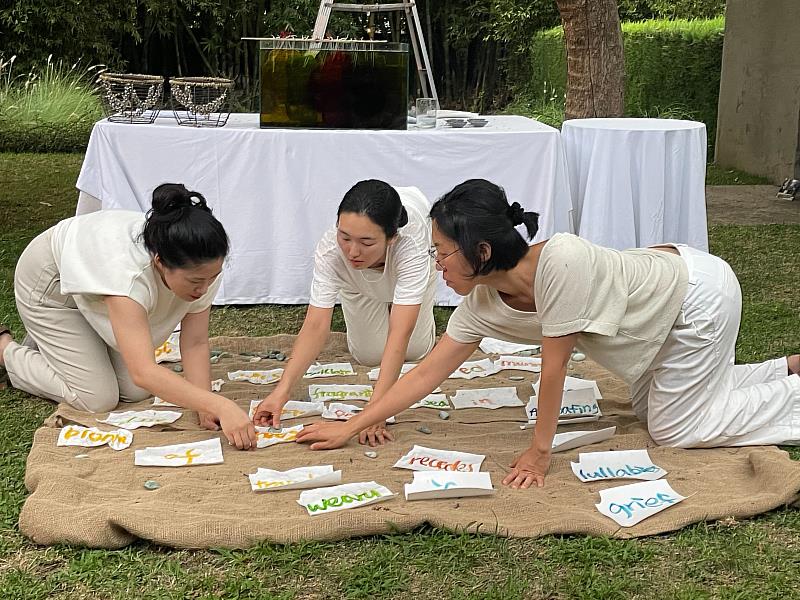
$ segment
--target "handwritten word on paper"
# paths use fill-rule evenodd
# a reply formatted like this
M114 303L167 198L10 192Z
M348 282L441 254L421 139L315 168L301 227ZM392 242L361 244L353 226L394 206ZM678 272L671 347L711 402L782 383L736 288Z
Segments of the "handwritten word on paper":
M552 452L560 452L595 443L601 442L611 438L615 434L616 426L606 428L597 430L585 431L574 431L555 434L552 444Z
M488 495L493 494L495 491L492 485L489 473L479 472L471 472L467 473L453 472L444 473L429 471L418 471L413 473L413 481L404 488L406 500L420 500L438 498L449 498Z
M322 418L332 420L341 420L345 421L355 416L355 413L362 410L362 408L354 405L339 403L331 403L322 411Z
M373 387L370 385L347 385L325 384L311 384L308 388L308 395L311 401L328 401L332 400L341 402L348 401L369 401L373 393Z
M409 407L413 409L418 408L449 409L450 407L450 403L445 394L431 394Z
M324 409L323 403L319 402L289 401L281 409L280 419L285 420L321 414ZM256 399L250 401L249 413L249 418L252 419L256 411L262 400Z
M341 483L341 470L335 472L332 465L301 467L284 471L280 471L258 467L256 473L248 474L251 485L251 489L255 492L295 489L313 488L323 486L329 486Z
M104 423L130 430L136 429L140 427L151 427L157 425L169 424L174 422L182 416L182 412L172 411L166 411L144 410L140 411L112 412L103 420L97 419L98 422Z
M499 370L491 360L487 358L477 361L469 361L465 362L452 373L448 378L453 378L470 379L489 376L498 372Z
M70 446L95 447L107 444L114 450L121 450L130 446L133 440L133 432L123 429L119 429L111 431L103 431L94 427L89 428L76 425L68 425L61 429L57 442L57 446Z
M498 388L475 389L461 389L457 390L455 395L450 398L455 409L477 408L496 409L504 407L512 407L523 406L523 402L519 398L515 387L496 387Z
M255 427L257 439L257 448L263 448L275 445L281 443L296 442L297 435L303 428L303 424L290 427L281 428L280 430L264 427Z
M415 445L408 453L400 458L393 466L397 468L402 468L417 471L431 471L478 472L485 457L484 455L436 449Z
M595 505L599 512L612 519L621 526L628 527L635 525L643 520L684 500L686 498L673 490L665 479L654 481L649 481L605 489L600 491L600 502Z
M666 475L667 471L655 465L650 458L646 449L635 450L580 453L578 463L572 462L571 466L574 474L583 482L613 479L631 479L656 480Z
M134 464L138 466L166 466L170 467L191 466L209 464L218 464L224 462L219 437L202 441L173 445L153 447L147 447L141 450L136 450Z
M303 377L307 379L336 376L350 376L356 374L350 363L331 363L327 364L321 364L311 365L307 370Z
M250 371L248 370L238 370L227 374L229 381L248 382L256 384L266 385L275 383L281 379L284 369L280 368L275 369Z
M494 363L498 370L519 370L537 373L541 372L541 358L535 357L500 356Z
M175 332L170 335L166 341L155 349L155 359L156 363L167 362L177 362L181 360L180 347L180 332Z
M595 400L599 400L602 399L602 395L595 380L588 380L570 376L566 376L564 384L564 393L575 390L584 389L588 388L593 390ZM537 381L532 384L534 394L539 395L539 381Z
M310 516L353 508L387 500L394 495L389 489L373 481L353 483L302 491L297 502L307 510Z
M566 423L568 418L576 417L595 417L599 418L601 414L600 408L594 396L594 391L590 388L563 391L559 413L559 417ZM526 408L526 412L529 422L532 423L536 421L538 417L538 396L531 396Z

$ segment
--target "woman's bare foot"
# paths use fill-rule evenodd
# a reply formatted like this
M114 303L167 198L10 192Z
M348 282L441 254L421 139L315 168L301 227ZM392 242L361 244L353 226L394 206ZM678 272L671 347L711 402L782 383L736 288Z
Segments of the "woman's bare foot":
M788 372L789 375L796 374L800 374L800 354L793 355L787 356Z
M0 324L0 331L4 332L0 334L0 366L4 366L3 353L8 344L14 341L12 336L10 332L2 326Z

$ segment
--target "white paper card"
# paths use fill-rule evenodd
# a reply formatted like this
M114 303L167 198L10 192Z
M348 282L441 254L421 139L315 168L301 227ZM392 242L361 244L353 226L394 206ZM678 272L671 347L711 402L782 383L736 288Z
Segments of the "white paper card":
M332 363L311 365L307 370L303 377L307 379L336 376L350 376L356 374L352 367L353 366L349 363Z
M656 480L666 475L667 471L655 465L650 458L646 449L633 450L580 453L578 463L571 462L573 473L583 482L588 482L601 480L620 479Z
M465 362L452 373L449 378L473 379L473 378L490 376L498 372L499 370L491 360L487 358L476 361L469 361Z
M476 408L496 409L504 407L515 407L524 405L517 395L517 391L515 387L496 387L498 388L476 389L461 389L457 390L455 395L451 397L451 401L455 409Z
M299 424L291 427L282 427L279 431L269 427L263 427L257 426L255 427L257 439L257 448L263 448L282 443L295 442L298 434L303 429L303 425Z
M387 500L394 495L389 489L373 481L367 482L352 483L303 491L297 502L306 508L310 516L344 510Z
M331 403L326 406L322 412L322 417L323 419L347 421L354 416L356 412L361 411L361 407L353 405L341 403Z
M324 409L324 404L320 402L289 401L283 406L280 417L281 420L287 420L309 416L320 415ZM248 416L252 420L255 413L262 400L256 399L250 401Z
M564 391L567 392L574 390L589 388L593 390L595 399L602 399L602 395L599 390L596 381L583 379L575 377L567 376L566 375L564 385ZM534 394L539 395L539 381L532 384Z
M420 500L438 498L450 498L474 496L489 495L495 492L491 482L490 474L483 472L465 473L451 472L416 471L413 475L413 482L405 485L405 494L406 500Z
M152 406L157 407L174 407L181 408L177 405L163 400L159 397L155 396L153 401Z
M393 466L397 468L403 468L418 471L443 471L467 473L479 472L485 456L481 455L454 451L434 449L415 445L408 453L400 458Z
M229 380L240 382L248 382L256 384L261 384L265 385L274 383L280 380L285 369L279 368L268 370L238 370L227 374Z
M519 370L537 373L541 372L541 358L537 357L515 356L500 356L494 363L498 370Z
M341 484L341 470L335 472L332 465L323 465L294 468L286 471L280 471L263 468L258 468L256 472L248 475L251 485L251 489L255 492L311 488Z
M202 441L173 445L153 447L148 447L135 451L135 459L134 464L138 466L166 466L170 467L202 465L207 464L218 464L224 461L219 437Z
M169 424L174 422L182 416L182 412L170 411L143 410L139 411L112 412L103 420L97 419L98 422L104 423L130 430L134 430L140 427L151 427L156 425Z
M173 332L162 345L155 349L155 357L156 363L169 362L178 362L181 360L180 347L180 331L176 332Z
M109 431L103 431L95 427L85 427L77 425L67 425L61 429L57 442L57 446L70 446L93 447L101 446L106 444L114 450L121 450L129 447L133 440L133 433L125 429L120 429Z
M559 416L559 422L569 422L570 418L581 418L592 417L592 419L598 419L602 414L599 406L595 398L594 391L590 388L582 388L563 392ZM535 423L538 417L538 396L531 396L526 408L526 413L529 423Z
M409 407L413 409L417 408L450 409L451 408L449 400L445 394L431 394Z
M377 381L379 377L380 371L380 367L372 368L368 373L368 378L372 381ZM404 363L401 368L400 375L406 374L418 365L415 363Z
M220 392L222 387L225 382L225 380L220 378L220 379L213 380L211 383L211 391L217 393L215 392Z
M614 436L616 426L606 428L592 431L575 431L555 434L552 444L552 452L560 452L599 442L604 441Z
M369 385L363 385L347 384L343 385L331 384L310 384L308 387L308 395L310 400L315 402L334 401L340 402L353 401L369 401L372 396L373 390L373 386Z
M684 500L686 498L673 490L665 479L654 481L649 481L610 488L600 491L600 502L595 505L599 512L609 517L622 527L629 527L635 525L643 520Z
M535 351L540 350L541 346L536 344L523 344L501 340L489 337L484 337L479 346L482 351L488 354L512 354L523 351Z

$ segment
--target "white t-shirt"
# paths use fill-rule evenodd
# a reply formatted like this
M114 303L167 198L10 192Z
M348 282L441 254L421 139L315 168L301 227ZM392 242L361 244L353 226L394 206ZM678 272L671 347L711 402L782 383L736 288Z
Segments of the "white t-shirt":
M333 308L341 291L357 293L379 301L401 305L412 305L421 304L428 286L435 285L435 278L431 277L433 270L433 261L428 253L431 246L431 223L429 217L430 205L421 191L414 187L396 188L408 216L408 223L398 230L397 238L388 248L384 267L382 271L370 269L358 270L351 267L337 242L337 230L335 226L329 229L318 242L315 254L314 274L310 294L310 305L321 308Z
M202 297L192 303L182 300L166 287L152 263L152 258L140 237L145 221L145 215L137 212L117 210L107 210L74 217L62 221L52 228L50 240L55 263L60 273L62 294L73 296L78 309L107 345L119 351L104 301L104 296L126 296L140 304L146 311L154 346L160 346L175 329L186 314L202 312L210 306L220 286L222 277L217 278Z
M504 303L496 290L479 284L455 311L448 322L447 334L459 343L475 343L487 336L520 343L538 342L544 337L557 337L578 333L576 347L630 384L638 379L652 362L674 324L687 291L688 270L682 257L664 251L651 249L614 250L598 246L571 234L555 234L542 248L535 277L534 296L537 312L526 312L513 309Z

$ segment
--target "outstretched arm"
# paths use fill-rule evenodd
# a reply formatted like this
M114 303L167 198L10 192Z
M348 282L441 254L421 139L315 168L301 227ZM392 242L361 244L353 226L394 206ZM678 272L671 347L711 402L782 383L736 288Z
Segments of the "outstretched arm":
M312 442L311 449L317 450L338 448L346 444L349 439L365 428L384 421L389 417L399 413L426 396L459 367L477 348L478 343L463 344L455 341L445 333L433 350L416 368L400 379L388 390L379 403L368 405L365 410L345 423L317 423L306 427L298 435L297 442Z

